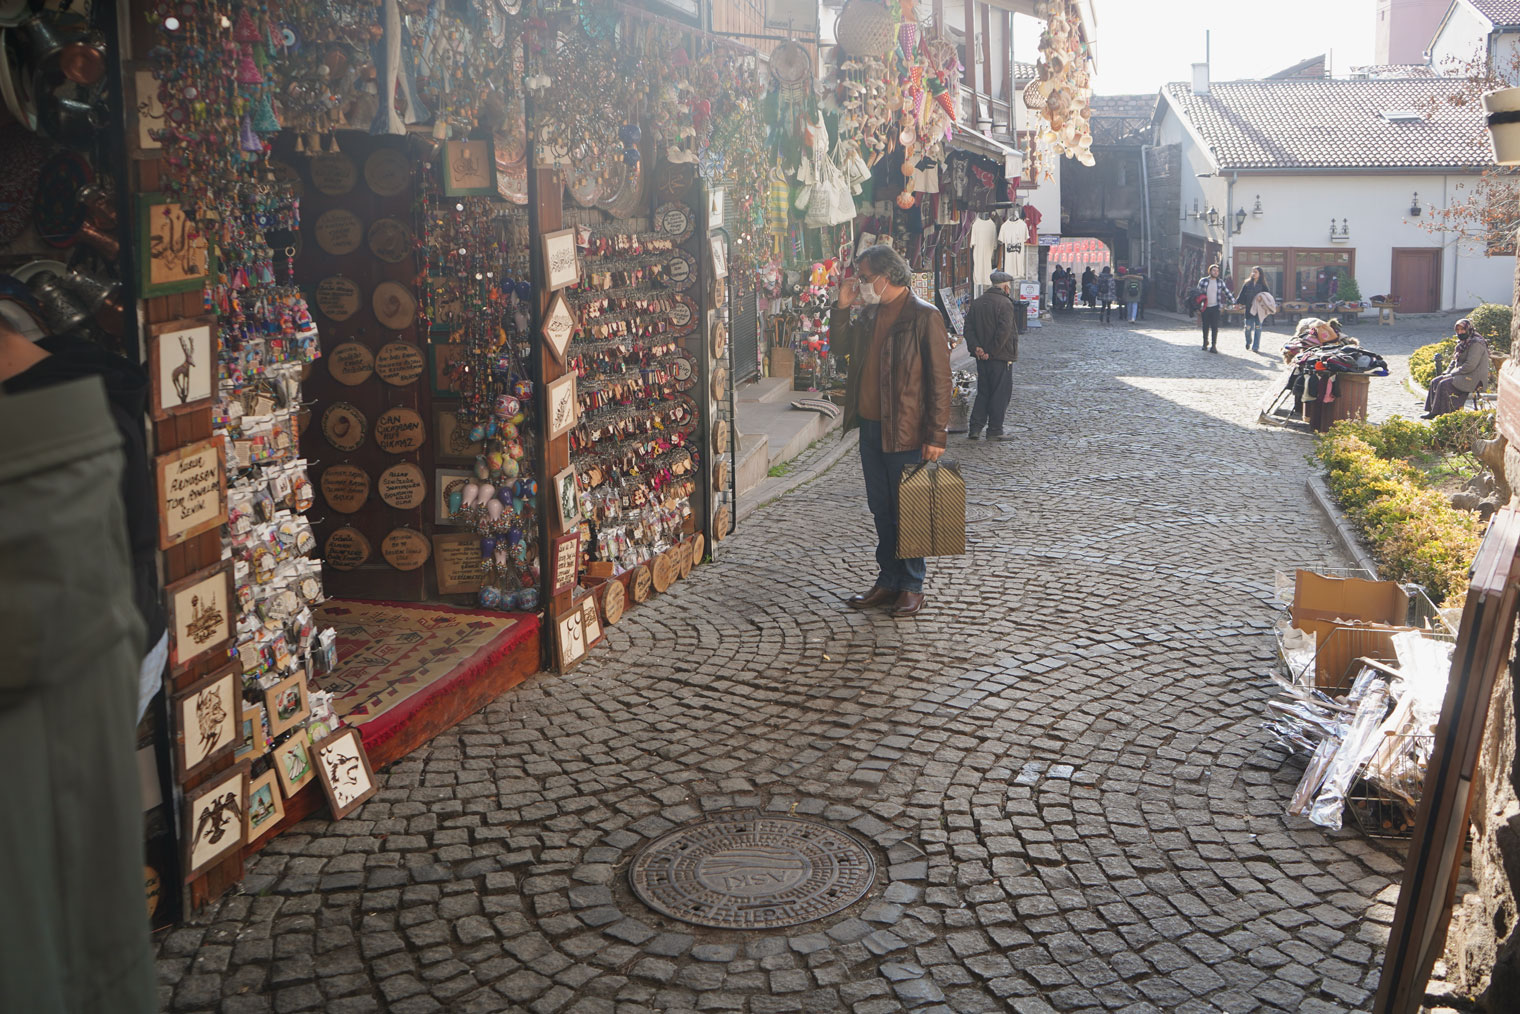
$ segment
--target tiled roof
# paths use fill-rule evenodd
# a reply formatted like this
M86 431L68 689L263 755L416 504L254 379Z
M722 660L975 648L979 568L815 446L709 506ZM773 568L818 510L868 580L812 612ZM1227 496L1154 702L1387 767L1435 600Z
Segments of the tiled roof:
M1373 78L1377 79L1396 78L1429 78L1437 76L1436 70L1427 64L1375 64L1363 66L1352 66L1346 75L1351 78Z
M1492 157L1480 108L1475 102L1456 107L1443 100L1461 90L1452 79L1427 79L1238 81L1214 83L1207 95L1194 95L1188 83L1165 84L1163 91L1204 140L1221 169L1374 168L1480 167L1491 164ZM1408 122L1389 122L1380 113L1414 110L1422 115Z
M1154 114L1158 98L1155 93L1112 95L1094 95L1091 99L1091 114L1093 118L1138 117L1149 120Z
M1469 0L1472 6L1496 25L1511 25L1520 24L1520 0Z

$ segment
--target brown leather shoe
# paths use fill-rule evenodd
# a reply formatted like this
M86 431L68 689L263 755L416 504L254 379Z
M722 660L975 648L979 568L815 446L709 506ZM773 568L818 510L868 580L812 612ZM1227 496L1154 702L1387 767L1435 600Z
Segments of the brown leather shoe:
M915 616L919 613L925 604L926 598L925 594L906 591L902 591L899 595L891 613L894 618Z
M899 593L895 590L874 586L869 591L852 596L846 601L850 606L857 609L862 609L891 604L897 600Z

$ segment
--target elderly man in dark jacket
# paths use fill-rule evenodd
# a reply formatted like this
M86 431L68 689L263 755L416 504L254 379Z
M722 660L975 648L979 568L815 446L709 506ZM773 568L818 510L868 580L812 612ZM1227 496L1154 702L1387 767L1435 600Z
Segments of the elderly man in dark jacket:
M977 440L985 426L989 439L1002 441L1014 439L1003 432L1004 420L1011 394L1011 364L1017 360L1018 336L1015 305L1011 296L1013 276L1001 271L991 273L992 285L972 303L966 318L965 333L968 350L977 360L977 391L969 422L969 439Z
M890 246L876 245L861 252L855 261L856 275L842 284L830 325L830 350L850 358L843 416L847 427L860 426L859 446L868 503L879 538L875 555L879 571L872 588L847 600L853 608L889 607L894 617L914 617L923 607L924 558L897 558L898 482L905 466L938 459L946 447L951 391L948 343L941 311L912 294L910 266ZM852 321L850 308L859 304L866 309Z

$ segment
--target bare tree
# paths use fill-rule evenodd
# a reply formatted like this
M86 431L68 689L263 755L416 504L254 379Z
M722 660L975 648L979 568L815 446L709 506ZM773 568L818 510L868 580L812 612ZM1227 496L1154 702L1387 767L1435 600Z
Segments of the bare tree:
M1490 254L1513 253L1516 243L1516 231L1520 224L1520 167L1489 166L1471 183L1457 183L1446 208L1430 207L1420 226L1429 232L1446 234L1484 244ZM1447 95L1430 99L1425 114L1428 120L1444 106L1481 108L1481 97L1484 92L1507 87L1520 76L1520 51L1510 57L1507 66L1492 66L1482 46L1476 54L1468 59L1451 58L1434 68L1437 74L1452 81L1455 89ZM1486 143L1487 135L1480 117L1479 128Z

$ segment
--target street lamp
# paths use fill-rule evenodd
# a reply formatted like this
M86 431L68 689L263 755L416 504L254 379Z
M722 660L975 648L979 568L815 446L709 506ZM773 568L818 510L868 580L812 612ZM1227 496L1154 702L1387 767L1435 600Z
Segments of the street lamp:
M1248 216L1248 212L1242 207L1235 212L1235 221L1234 234L1240 234L1243 228L1244 222Z

